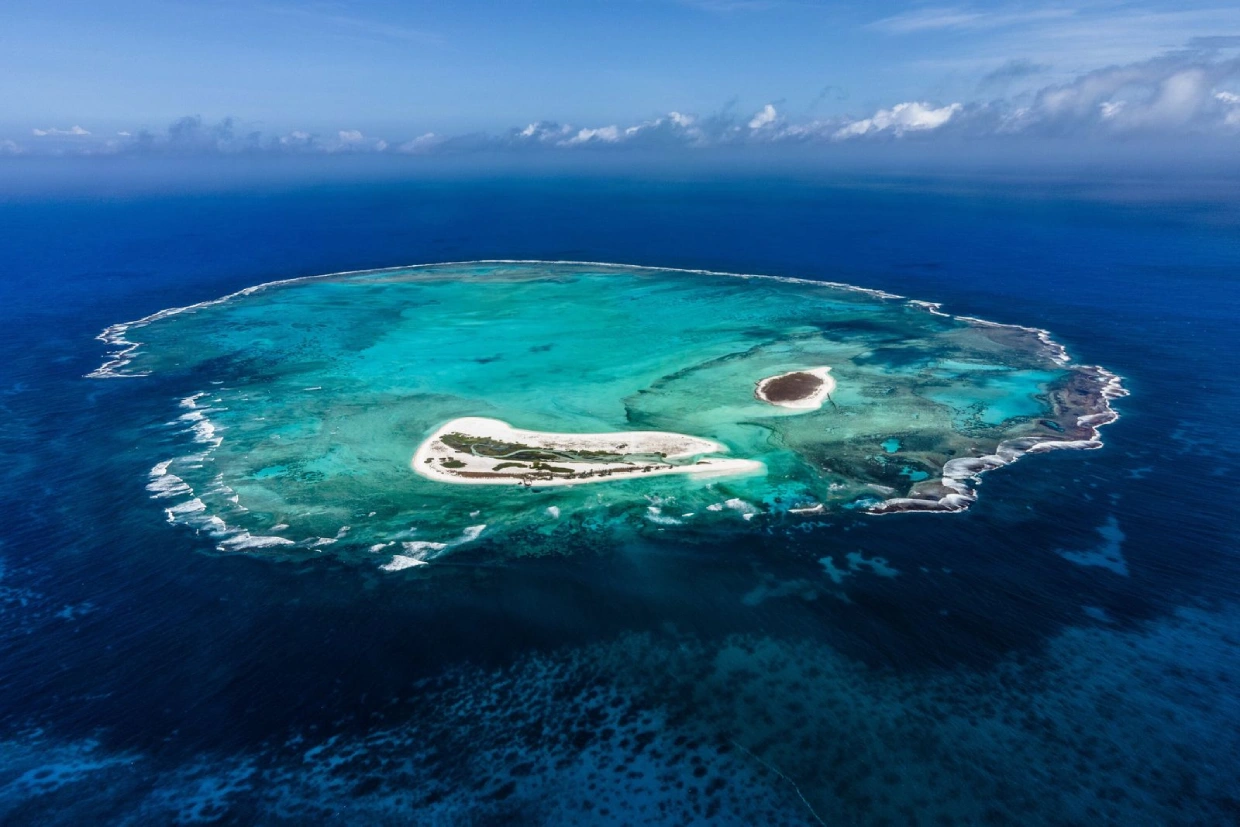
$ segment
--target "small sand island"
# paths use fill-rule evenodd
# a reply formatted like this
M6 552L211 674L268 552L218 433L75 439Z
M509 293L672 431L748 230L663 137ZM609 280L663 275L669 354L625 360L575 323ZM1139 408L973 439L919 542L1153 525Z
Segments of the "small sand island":
M447 422L418 447L411 464L414 471L427 478L455 484L564 486L665 474L732 475L763 473L766 467L758 461L702 456L727 451L726 447L713 441L671 432L643 431L580 434L532 431L514 428L500 420L478 417L464 417Z
M799 410L815 410L820 408L836 387L836 383L829 373L831 369L828 365L809 369L793 371L759 380L755 393L758 399L780 407Z

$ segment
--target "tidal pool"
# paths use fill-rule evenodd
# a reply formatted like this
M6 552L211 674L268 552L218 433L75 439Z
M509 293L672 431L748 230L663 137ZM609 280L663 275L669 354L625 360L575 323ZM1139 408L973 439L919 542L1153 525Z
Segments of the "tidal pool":
M1101 367L1075 365L1045 331L947 315L935 305L871 290L815 281L599 264L489 261L346 273L260 285L220 299L113 326L101 336L116 352L93 378L164 376L185 389L170 427L184 432L184 450L152 468L149 490L171 520L206 534L220 550L301 556L331 550L393 570L420 567L483 537L508 554L548 552L566 532L606 538L633 531L653 539L703 532L748 532L844 510L874 513L963 510L976 498L977 475L1033 452L1100 447L1097 428L1116 418L1109 401L1124 393L1118 378ZM784 376L781 405L759 389ZM451 424L493 422L477 434Z

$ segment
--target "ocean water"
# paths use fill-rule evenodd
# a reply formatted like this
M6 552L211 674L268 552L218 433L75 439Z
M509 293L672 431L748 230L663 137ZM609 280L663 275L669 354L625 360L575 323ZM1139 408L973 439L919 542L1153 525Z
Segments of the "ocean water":
M1231 358L1240 343L1240 219L1233 199L1184 187L1056 186L1007 179L590 177L576 176L338 181L43 194L29 187L0 201L0 418L0 820L9 823L501 823L1228 824L1240 816L1240 610L1231 481L1240 467ZM175 328L147 378L93 379L109 348L94 338L107 326L272 281L332 272L481 259L602 261L836 281L941 304L947 313L1048 330L1076 362L1112 369L1128 388L1099 450L1033 454L983 477L977 502L961 514L870 514L840 507L794 523L755 517L744 531L587 532L567 519L519 526L494 542L464 543L430 565L395 572L327 544L270 555L262 548L219 550L219 538L167 515L150 471L193 446L181 401L196 392L305 388L275 360L249 389L236 383L240 356L271 354L270 342L215 324ZM1031 415L1049 376L985 382L1002 421ZM366 303L345 303L350 325L305 330L308 358L347 330L372 347ZM229 460L270 491L282 473L254 444ZM869 450L902 463L909 434L878 431ZM503 378L502 361L470 363L453 381ZM305 416L310 392L262 402ZM227 427L254 433L234 404Z

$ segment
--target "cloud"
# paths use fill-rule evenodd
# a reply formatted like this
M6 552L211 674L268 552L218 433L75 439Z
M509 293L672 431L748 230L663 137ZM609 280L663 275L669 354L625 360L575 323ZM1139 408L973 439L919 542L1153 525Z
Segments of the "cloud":
M37 137L60 136L66 136L79 137L90 136L91 132L78 125L75 125L67 129L60 129L53 127L46 129L35 128L31 130L32 134Z
M771 104L766 104L761 111L754 115L748 124L749 129L753 130L762 128L774 123L777 119L777 113L775 107Z
M931 31L993 29L1067 18L1075 14L1074 10L1062 8L998 10L983 10L954 7L924 8L892 15L872 22L867 27L887 34L898 35L916 34Z
M1223 106L1223 120L1225 125L1229 127L1240 127L1240 95L1229 91L1221 91L1216 93L1214 97Z
M561 144L569 140L575 131L571 126L549 121L540 121L529 124L519 131L511 130L508 134L510 143L529 145L552 145Z
M1240 76L1240 59L1205 61L1190 57L1171 56L1129 65L1112 67L1087 73L1068 83L1044 88L1037 93L1031 106L1013 111L999 131L1038 134L1069 134L1086 132L1200 133L1213 131L1227 122L1226 102L1217 97L1218 86Z
M389 142L351 127L321 134L301 129L273 135L243 126L229 117L212 123L197 115L180 118L163 130L123 130L110 137L92 136L83 128L37 130L29 147L8 141L0 151L4 155L227 155L436 154L564 152L609 152L627 149L678 151L873 142L920 141L1004 142L1014 139L1072 138L1082 140L1119 140L1134 136L1236 139L1240 126L1240 56L1224 58L1199 51L1183 50L1151 60L1117 65L1081 74L1071 80L1022 92L1013 98L998 96L978 102L911 100L851 116L789 118L769 102L748 116L731 101L715 113L697 114L674 111L632 123L576 124L539 120L501 132L448 135L432 132ZM1042 67L1015 60L993 69L991 76L1018 78L1035 76ZM49 140L52 135L71 140Z
M703 119L674 110L666 115L627 126L613 124L596 127L578 127L551 121L539 121L494 137L483 134L474 134L440 140L438 149L448 151L472 150L481 148L498 149L534 149L539 148L689 146L702 145L714 143L716 130L712 119Z
M432 152L443 143L445 139L433 132L429 132L397 146L394 151L403 154L426 154Z
M264 5L259 4L256 8L271 14L300 20L311 26L316 26L325 31L354 38L426 45L441 43L443 39L440 34L422 29L346 14L331 12L329 4L317 4L326 7L317 10L312 3L309 8L296 6Z
M35 137L69 136L75 139L72 143L59 142L49 145L44 154L73 155L157 155L180 156L296 153L322 154L369 152L384 152L390 148L385 140L369 138L357 129L342 129L325 138L304 130L296 130L273 136L265 135L258 129L243 129L234 118L225 118L211 123L196 115L179 118L163 130L138 129L117 131L114 137L96 137L83 128L34 130Z
M563 143L568 146L592 142L609 143L617 143L621 138L620 129L615 124L598 128L582 128L572 137ZM631 127L636 130L641 127Z
M832 84L828 84L821 89L811 102L809 106L811 110L825 100L840 101L845 101L848 97L848 92L844 87Z
M925 31L966 27L976 25L977 21L983 17L981 13L947 9L923 9L903 13L880 19L871 23L866 27L892 34L907 34Z
M282 146L307 148L313 145L316 139L313 134L300 130L296 130L278 138L278 143Z
M1213 35L1211 36L1199 36L1191 38L1187 44L1187 48L1195 50L1213 50L1240 49L1240 35Z
M1070 78L1066 67L1077 73L1147 60L1173 49L1199 51L1204 56L1216 56L1237 45L1232 41L1240 34L1240 5L1221 3L1138 4L1129 0L1094 0L1067 5L1065 0L1036 4L1023 0L997 0L987 4L963 0L959 3L939 3L937 8L911 3L911 10L871 23L868 29L908 47L908 59L900 65L911 71L982 75L1010 59L1024 59L1061 68L1060 83Z
M888 132L896 136L902 135L906 132L937 129L950 121L952 117L962 110L962 104L956 103L937 108L927 103L915 102L906 102L895 105L891 109L879 110L872 117L851 122L835 131L832 138L839 140L858 137L875 133Z
M1120 115L1124 106L1124 101L1117 101L1115 102L1104 102L1099 105L1099 112L1101 117L1105 120L1110 120Z
M1009 60L983 75L978 84L979 89L998 87L1003 87L1012 82L1043 73L1050 69L1049 65L1037 63L1026 59L1017 59Z
M354 129L338 130L336 140L323 143L322 148L328 152L364 152L368 151L381 152L388 150L388 142L382 139L368 139L360 130Z

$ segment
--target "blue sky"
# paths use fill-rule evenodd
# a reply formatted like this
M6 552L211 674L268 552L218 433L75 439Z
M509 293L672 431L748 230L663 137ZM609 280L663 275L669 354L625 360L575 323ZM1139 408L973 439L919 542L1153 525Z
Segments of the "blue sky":
M406 150L461 144L461 135L505 135L540 124L526 139L546 145L616 144L635 136L701 144L742 136L803 140L810 134L830 140L966 129L999 134L1054 123L1061 132L1071 115L1097 131L1174 129L1187 133L1240 131L1239 85L1240 4L1215 2L840 3L815 0L461 0L449 4L363 0L348 2L125 0L86 2L5 0L0 37L0 130L11 152L126 145L145 129L151 146L169 139L169 125L189 115L180 134L196 144ZM1070 89L1071 101L1053 97L1056 89Z

